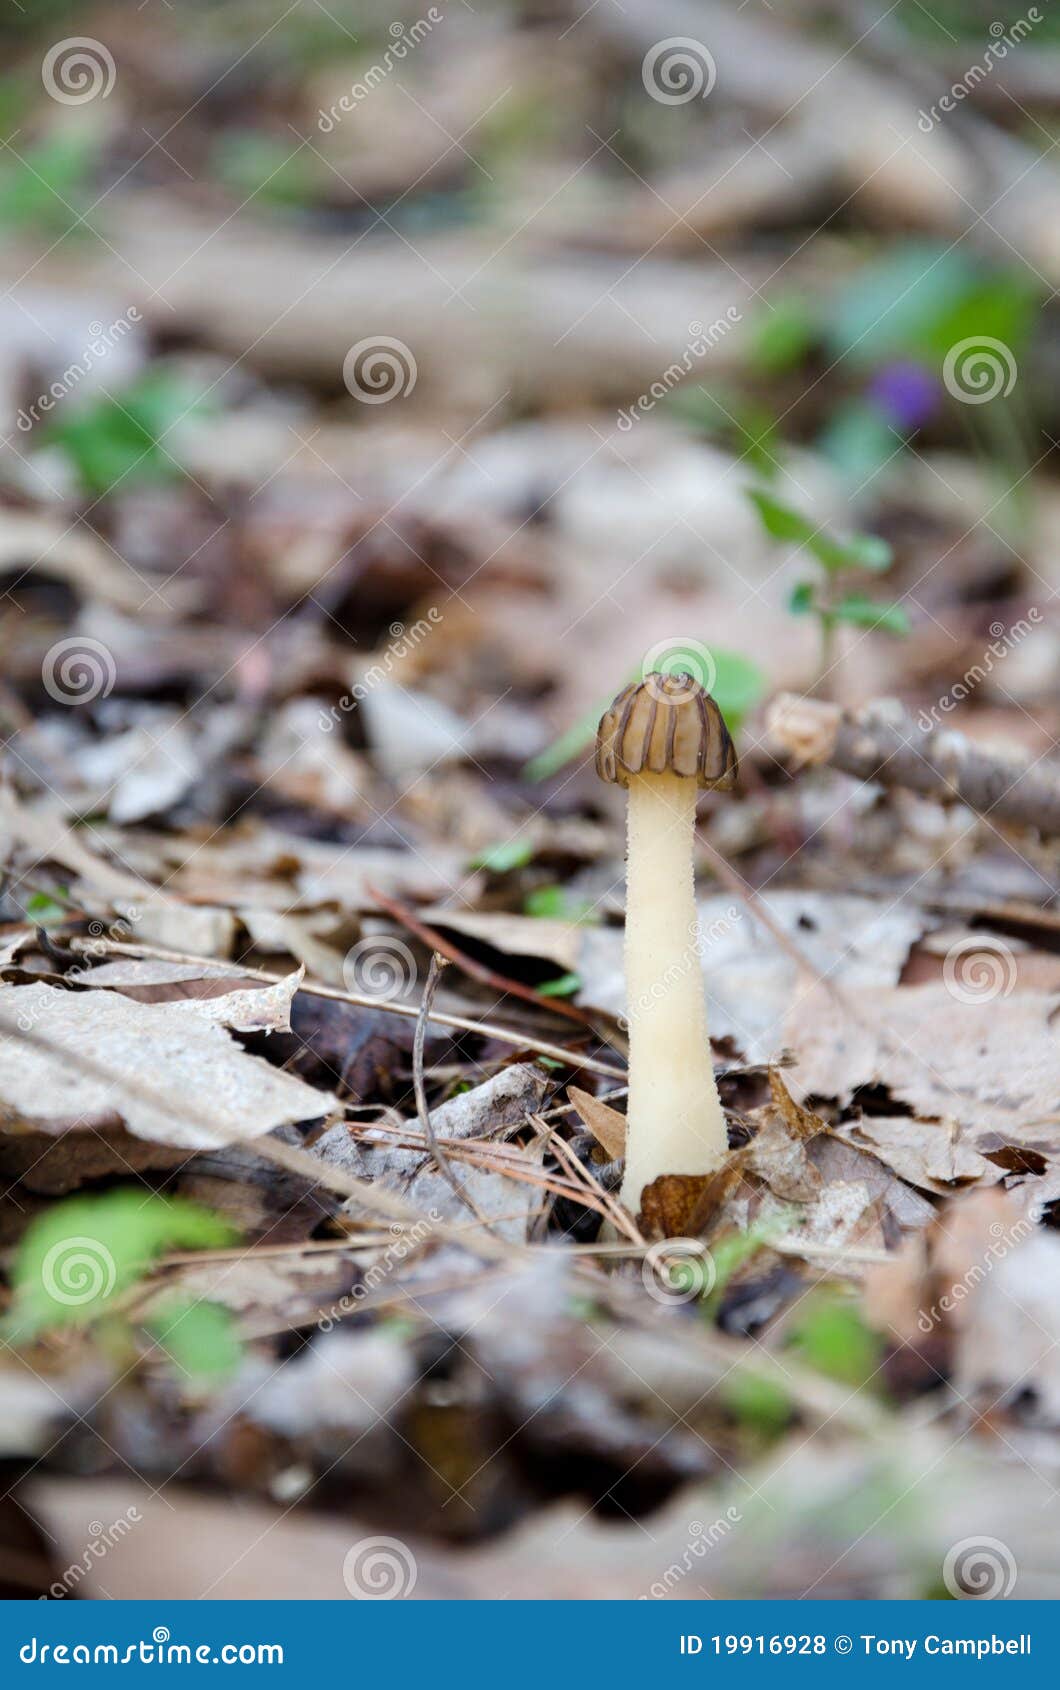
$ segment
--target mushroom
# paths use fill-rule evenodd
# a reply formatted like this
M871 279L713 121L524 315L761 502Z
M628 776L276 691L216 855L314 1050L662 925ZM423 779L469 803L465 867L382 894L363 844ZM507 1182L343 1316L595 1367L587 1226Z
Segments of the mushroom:
M596 746L597 775L628 789L628 825L625 954L629 1056L626 1165L621 1198L634 1215L640 1211L642 1191L661 1174L705 1175L718 1167L728 1151L726 1124L713 1071L699 950L693 862L695 811L700 788L731 789L737 774L737 755L717 704L692 675L651 672L619 693L599 722Z

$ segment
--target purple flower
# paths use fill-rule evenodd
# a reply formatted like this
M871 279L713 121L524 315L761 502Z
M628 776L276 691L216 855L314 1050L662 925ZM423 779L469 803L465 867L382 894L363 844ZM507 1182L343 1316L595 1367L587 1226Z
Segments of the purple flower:
M869 388L869 395L891 423L902 431L911 431L920 427L933 416L938 407L940 395L937 379L922 365L912 361L897 361L881 368L872 379Z

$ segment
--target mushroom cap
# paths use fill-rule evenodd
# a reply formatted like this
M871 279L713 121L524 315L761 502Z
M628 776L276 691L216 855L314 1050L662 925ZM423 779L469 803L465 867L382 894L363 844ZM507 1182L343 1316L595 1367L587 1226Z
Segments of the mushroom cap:
M625 786L637 775L668 773L695 779L699 787L727 790L735 784L738 768L737 754L719 708L713 698L691 674L653 672L622 689L600 720L596 743L596 771L600 778Z

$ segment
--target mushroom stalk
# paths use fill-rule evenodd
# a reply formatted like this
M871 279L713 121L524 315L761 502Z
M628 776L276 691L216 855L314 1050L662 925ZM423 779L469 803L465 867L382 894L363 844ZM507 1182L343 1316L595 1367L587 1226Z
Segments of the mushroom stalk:
M627 1111L627 1150L622 1199L636 1215L644 1187L664 1173L706 1174L719 1166L728 1149L725 1121L713 1070L698 942L698 924L694 893L693 853L697 781L671 773L644 773L629 782L626 932L625 953L629 1039L629 1085Z

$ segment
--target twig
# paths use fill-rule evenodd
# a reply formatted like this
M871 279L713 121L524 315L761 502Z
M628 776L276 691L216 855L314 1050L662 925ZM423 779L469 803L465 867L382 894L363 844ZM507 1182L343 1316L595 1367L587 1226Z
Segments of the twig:
M893 700L879 701L855 713L791 694L780 694L771 709L767 726L773 743L802 764L828 763L859 779L906 788L941 799L956 799L978 814L1038 830L1047 835L1060 835L1060 774L1055 765L999 756L980 749L959 733L945 727L924 729Z
M449 962L435 951L432 955L415 1029L412 1058L413 1062L413 1085L418 1117L432 1158L439 1171L462 1204L470 1210L484 1225L488 1224L456 1178L436 1136L427 1101L424 1077L424 1048L427 1023L442 972Z
M563 1016L595 1032L595 1023L591 1012L558 999L546 998L529 986L498 973L473 958L442 936L438 930L422 922L408 907L367 884L365 888L382 908L417 938L457 966L470 977L496 991L520 998L547 1012Z

